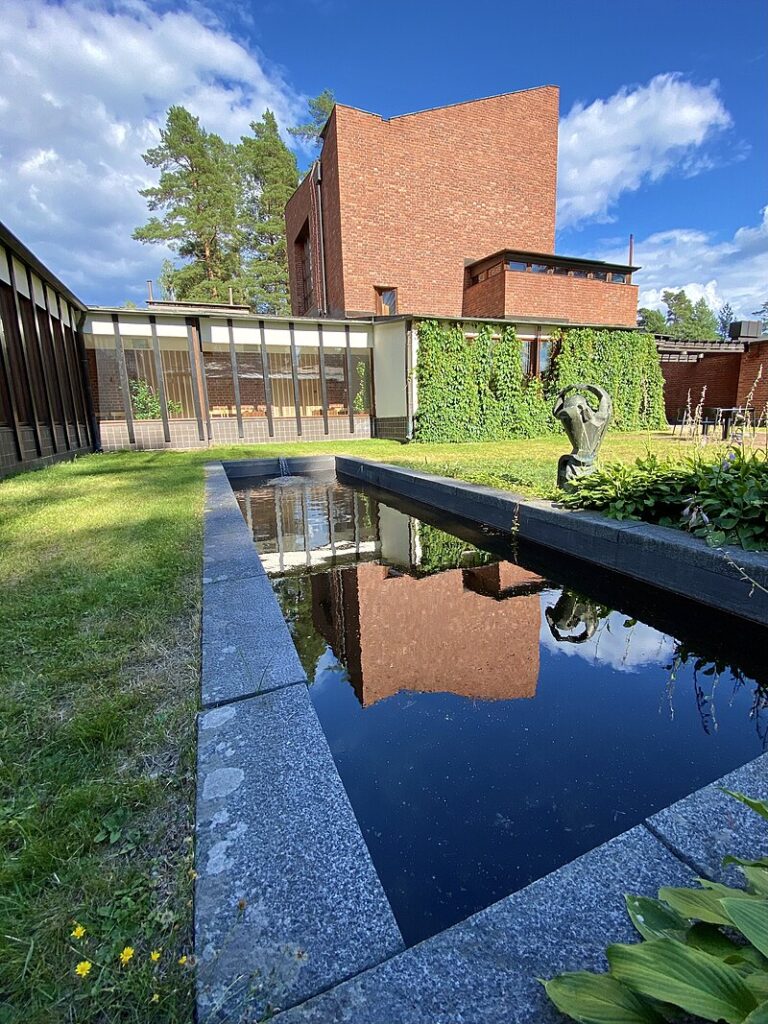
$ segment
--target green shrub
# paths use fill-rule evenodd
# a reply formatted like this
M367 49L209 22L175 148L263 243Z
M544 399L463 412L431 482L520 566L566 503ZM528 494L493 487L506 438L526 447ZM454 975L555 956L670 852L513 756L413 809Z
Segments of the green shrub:
M672 463L650 453L631 464L609 463L576 482L570 492L561 496L558 502L565 507L600 511L615 519L635 519L683 529L703 538L712 546L727 544L739 546L747 550L762 550L768 547L768 458L763 450L747 452L738 448L729 450L723 459L707 463L695 455L682 463Z
M643 941L633 945L615 944L607 948L609 972L601 975L583 971L567 973L543 982L548 996L562 1013L584 1024L661 1024L665 1021L700 1019L738 1024L764 1024L768 1019L768 858L748 861L726 856L723 864L736 864L744 875L746 888L742 890L699 878L700 889L662 887L657 899L627 894L625 898L629 916ZM728 790L724 791L768 820L768 805Z
M161 415L161 408L160 401L151 385L144 379L135 379L130 381L130 390L134 417L139 420L152 419L159 419ZM179 415L182 410L181 404L170 399L167 403L167 410L170 415Z

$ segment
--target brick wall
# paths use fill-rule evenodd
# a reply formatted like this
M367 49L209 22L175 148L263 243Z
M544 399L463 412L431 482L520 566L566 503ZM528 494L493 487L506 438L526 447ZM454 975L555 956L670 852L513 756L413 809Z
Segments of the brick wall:
M756 416L761 416L768 402L768 341L749 344L740 361L736 404L745 404L762 366L762 373L758 382L753 391L751 403L756 412Z
M611 283L598 280L557 275L505 270L503 274L504 284L504 315L511 317L520 316L548 318L586 324L602 324L635 328L637 321L638 289L636 285ZM468 292L481 286L475 285Z
M498 263L498 270L494 267L490 269L489 276L484 280L475 284L467 284L463 298L463 316L483 318L488 317L505 317L505 273L502 265Z
M398 311L451 316L463 315L464 263L504 248L552 251L554 244L558 114L558 89L549 86L389 119L337 105L327 127L322 157L322 190L329 314L375 313L375 287L394 287L398 289ZM289 203L286 212L289 255L312 206L306 181ZM297 312L298 267L291 263L293 309Z
M705 406L719 406L726 407L738 404L738 390L741 353L707 353L695 362L662 360L661 365L665 383L665 407L668 420L673 421L679 410L686 406L689 388L693 409L698 404L703 387L707 387L704 402Z

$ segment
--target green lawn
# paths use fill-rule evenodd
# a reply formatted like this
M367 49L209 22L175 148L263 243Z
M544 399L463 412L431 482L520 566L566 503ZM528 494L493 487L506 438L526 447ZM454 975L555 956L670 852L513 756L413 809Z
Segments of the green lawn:
M569 448L563 437L498 444L406 445L383 441L231 447L195 452L122 453L92 456L0 483L0 792L0 1023L192 1021L192 970L177 959L191 952L192 824L194 789L194 718L197 707L203 465L211 459L330 452L354 454L486 482L533 494L550 494L558 456ZM688 447L661 435L610 435L604 449L608 458L632 459L650 447L688 452ZM93 964L84 979L74 972L80 960ZM126 945L135 951L124 967L117 958ZM70 936L76 922L87 929L82 939Z

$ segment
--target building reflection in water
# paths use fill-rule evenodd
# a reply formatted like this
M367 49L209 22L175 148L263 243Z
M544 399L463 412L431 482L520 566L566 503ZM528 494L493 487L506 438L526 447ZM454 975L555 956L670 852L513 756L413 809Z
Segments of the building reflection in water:
M245 489L239 497L268 574L284 578L276 588L299 649L307 651L314 662L317 648L306 635L308 612L314 633L329 645L336 659L344 665L353 689L364 707L401 691L449 692L468 697L493 700L534 697L539 673L540 592L547 583L539 576L509 562L482 564L491 558L465 542L350 489L310 482L304 486ZM315 665L304 665L312 678Z

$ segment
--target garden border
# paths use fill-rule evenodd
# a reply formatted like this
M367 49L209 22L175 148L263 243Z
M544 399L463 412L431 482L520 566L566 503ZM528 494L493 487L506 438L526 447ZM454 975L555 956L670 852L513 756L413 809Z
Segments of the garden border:
M557 550L721 610L764 625L768 624L768 553L748 552L736 547L711 548L703 540L675 529L634 521L616 521L594 512L566 510L546 501L520 498L510 492L348 456L337 456L336 471L348 479L369 484L485 526L512 533L518 537Z
M278 471L277 460L247 460L206 466L204 550L202 705L198 736L195 933L198 962L198 1007L201 1024L242 1019L242 1013L277 1008L279 1024L393 1024L500 1024L562 1021L536 979L575 969L605 970L604 946L636 939L624 907L623 892L653 895L661 885L690 883L695 874L733 882L733 870L719 867L723 852L752 857L768 853L768 837L756 816L721 793L721 784L768 800L768 754L646 819L639 825L441 933L406 950L308 694L296 651L228 479ZM593 556L571 547L571 553L606 564L594 554L609 539L619 564L632 527L583 513L562 512L543 502L522 502L509 494L354 459L336 458L337 471L386 489L400 493L469 519L506 529L518 521L520 534L551 547L581 540ZM287 459L290 472L332 469L333 460Z

